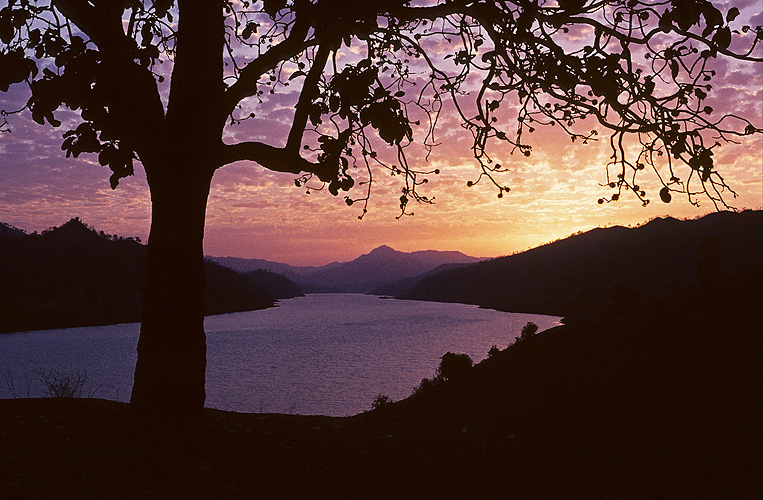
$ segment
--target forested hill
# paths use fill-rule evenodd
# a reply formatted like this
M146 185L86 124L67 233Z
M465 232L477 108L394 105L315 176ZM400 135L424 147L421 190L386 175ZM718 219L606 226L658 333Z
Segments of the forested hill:
M672 307L701 309L717 305L733 310L752 305L760 299L763 268L763 211L745 211L740 213L723 212L711 214L699 219L681 221L671 218L657 218L637 228L613 227L595 229L524 252L445 272L423 279L401 297L415 299L471 303L502 310L563 315L600 313L605 311L626 314L643 307L669 314Z
M139 321L145 277L146 247L136 239L108 235L90 228L76 218L59 227L35 235L0 223L0 332L120 323ZM275 299L302 294L298 288L286 290L281 279L269 273L248 277L207 260L206 265L205 315L265 308L273 305Z

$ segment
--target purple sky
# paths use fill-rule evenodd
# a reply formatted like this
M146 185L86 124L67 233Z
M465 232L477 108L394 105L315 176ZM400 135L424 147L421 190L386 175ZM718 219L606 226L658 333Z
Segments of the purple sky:
M520 251L579 231L602 225L636 225L656 216L697 217L714 210L709 200L696 207L677 196L669 206L657 200L658 181L646 175L642 184L654 200L646 207L628 195L616 203L598 205L598 198L612 194L610 189L599 185L605 182L609 151L605 140L585 146L571 143L559 130L546 127L535 134L531 158L499 150L496 155L511 170L500 178L513 190L500 200L495 189L485 182L468 189L465 181L476 178L477 170L469 150L469 139L453 115L445 110L437 138L441 145L432 153L427 168L439 168L442 174L430 177L424 194L435 197L435 204L411 207L415 215L398 219L399 179L378 173L368 214L359 221L360 206L348 207L341 197L333 197L325 190L306 194L304 187L295 187L293 175L270 172L252 163L232 164L218 171L213 181L207 215L205 250L208 255L259 258L301 265L321 265L333 261L347 261L384 243L404 252L427 249L458 250L476 256L498 256ZM59 111L57 117L65 123L58 129L36 125L26 113L8 117L12 133L0 134L0 220L29 231L42 230L77 216L99 230L146 239L150 224L150 204L145 176L140 168L112 192L108 180L110 172L91 155L66 159L60 148L61 136L76 117L72 112ZM763 142L760 135L716 149L715 161L739 196L728 200L733 207L759 209L763 206ZM763 77L760 65L743 67L720 62L710 104L715 108L743 113L759 127L763 121ZM273 96L257 109L257 117L225 131L228 139L284 137L289 125L295 93ZM22 107L28 96L19 84L6 93L0 93L0 110ZM753 25L762 23L759 1L733 2L752 15ZM424 153L412 151L411 159L423 165Z

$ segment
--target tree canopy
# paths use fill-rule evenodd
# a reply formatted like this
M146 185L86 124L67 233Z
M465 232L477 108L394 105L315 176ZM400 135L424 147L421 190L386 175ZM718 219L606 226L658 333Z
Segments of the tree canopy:
M606 182L613 192L599 202L617 200L625 190L646 204L656 196L638 185L644 171L652 171L662 184L658 197L668 203L674 192L686 193L692 203L705 196L722 208L734 193L713 157L716 146L762 130L751 118L714 110L705 103L712 96L716 58L760 64L763 29L739 24L737 6L723 12L705 0L638 1L534 0L499 1L449 0L386 0L359 2L336 0L287 0L196 2L164 0L10 0L0 13L0 91L14 84L27 84L32 95L24 108L3 113L28 111L36 122L64 128L62 148L69 157L91 152L112 171L111 186L133 173L135 160L141 161L151 177L149 157L182 126L185 136L203 126L216 130L214 140L199 138L209 150L212 170L239 160L253 160L268 169L295 174L295 184L343 195L346 204L362 202L364 214L376 172L383 168L402 178L400 207L403 214L410 200L432 201L422 189L428 175L440 173L423 162L408 162L407 148L423 147L427 156L436 148L442 110L452 105L462 126L472 134L472 151L479 173L468 185L487 179L502 195L510 190L496 174L507 169L492 154L503 143L517 154L532 155L532 133L544 126L562 127L573 141L608 140L611 146ZM293 116L287 137L257 136L234 141L228 130L257 114L257 105L275 94L292 95ZM76 111L80 120L60 122L56 113L63 107Z
M16 84L27 87L30 98L20 109L4 110L0 128L8 131L8 114L28 112L38 124L64 128L62 149L68 157L91 153L110 169L112 189L141 162L150 189L152 208L141 331L131 404L150 412L178 414L202 409L205 401L206 342L203 321L205 211L215 170L238 161L252 161L271 171L290 173L307 191L325 188L365 214L376 176L386 171L400 179L399 213L405 214L410 202L432 202L422 185L440 172L426 161L447 134L460 125L468 136L477 174L466 183L491 182L501 198L510 189L501 179L510 153L532 156L532 133L542 127L555 127L580 144L605 138L611 146L606 185L613 191L599 203L616 200L627 191L646 204L654 196L639 185L643 171L651 171L661 183L659 198L669 203L673 192L685 193L692 204L704 196L721 208L734 193L713 159L716 147L762 131L755 118L710 108L716 61L760 64L763 28L740 25L738 7L722 12L706 0L489 0L235 0L11 0L0 11L0 91ZM240 127L273 100L281 118L268 121L269 131Z

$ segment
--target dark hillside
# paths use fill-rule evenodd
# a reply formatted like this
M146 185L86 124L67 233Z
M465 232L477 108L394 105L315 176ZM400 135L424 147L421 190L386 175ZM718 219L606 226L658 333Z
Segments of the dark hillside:
M17 239L26 236L25 232L13 226L0 222L0 243L4 240Z
M89 228L76 218L59 227L38 234L23 234L0 235L0 332L133 322L140 321L142 294L145 278L145 246L134 239L107 235ZM273 299L259 286L242 275L211 262L206 262L206 277L205 314L211 314L264 308L272 305Z
M205 260L205 294L204 311L205 315L210 315L261 309L272 306L275 298L261 285L236 272L211 262Z
M368 293L375 295L402 296L423 279L451 269L456 269L470 265L467 263L450 263L448 264L443 264L429 271L413 276L400 279L383 285L369 291Z
M566 314L566 324L517 343L483 361L461 380L438 385L399 404L401 414L434 425L451 421L468 429L487 429L496 436L514 435L518 442L560 450L616 470L645 488L639 498L735 499L760 498L763 493L763 427L763 336L760 324L760 306L763 302L763 212L720 213L689 221L659 218L639 228L596 229L524 253L451 271L423 280L416 289L422 298L471 302L507 310Z
M303 292L298 285L283 275L261 269L244 273L247 278L267 290L270 296L274 299L278 300L304 296Z
M745 276L761 266L763 251L763 211L747 211L740 213L715 213L696 220L679 221L671 218L656 219L638 228L616 227L592 230L521 253L445 272L423 279L402 297L416 299L472 303L503 310L568 315L594 314L605 309L631 309L640 305L659 306L668 300L694 293L703 288L722 286L724 282L744 281Z
M674 499L760 498L763 491L763 427L763 339L757 314L734 317L682 315L672 319L611 319L575 322L542 333L513 345L476 366L460 381L447 382L397 405L395 419L407 418L434 426L449 424L474 432L484 432L497 437L512 435L517 446L532 446L563 450L585 461L618 471L649 492L636 497Z

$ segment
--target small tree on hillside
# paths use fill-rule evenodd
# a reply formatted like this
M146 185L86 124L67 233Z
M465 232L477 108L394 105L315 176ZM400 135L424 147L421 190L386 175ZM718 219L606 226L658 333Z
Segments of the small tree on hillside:
M456 380L462 378L471 369L473 362L471 358L467 354L461 353L459 354L448 352L442 356L440 365L437 371L436 380L441 381Z
M202 409L205 401L206 344L203 323L203 240L206 204L214 171L236 161L252 161L269 170L291 174L298 186L322 187L365 213L375 174L386 171L401 179L400 208L404 214L410 201L431 202L421 190L428 176L440 173L423 161L411 163L409 151L418 144L421 158L435 153L438 121L446 103L469 135L477 173L468 185L487 179L502 197L509 189L496 174L506 170L493 152L498 144L530 157L532 133L541 126L557 126L580 144L601 137L584 119L597 123L612 145L612 157L606 167L611 194L599 202L616 200L626 191L646 203L652 198L637 182L650 169L663 185L658 196L667 203L675 191L687 194L692 202L701 194L723 207L730 189L712 159L718 143L762 131L747 118L713 110L705 103L712 93L714 59L760 63L763 29L737 25L738 8L722 12L706 0L557 0L360 0L9 0L0 10L0 92L15 84L28 87L30 99L20 108L41 125L64 128L62 148L67 156L91 154L110 169L113 189L140 164L148 177L152 207L143 316L131 404L146 410L182 412ZM291 115L287 132L275 137L262 130L247 137L230 132L243 122L256 117L268 99L280 99L278 108ZM0 129L9 130L3 114Z
M533 336L537 333L539 328L538 325L533 322L529 322L521 328L521 332L517 340L520 341L525 340Z

